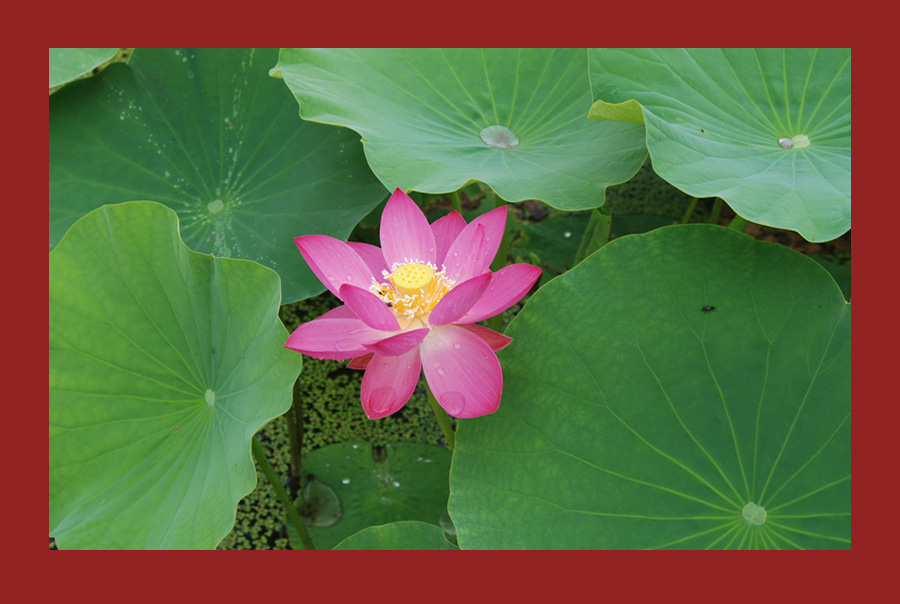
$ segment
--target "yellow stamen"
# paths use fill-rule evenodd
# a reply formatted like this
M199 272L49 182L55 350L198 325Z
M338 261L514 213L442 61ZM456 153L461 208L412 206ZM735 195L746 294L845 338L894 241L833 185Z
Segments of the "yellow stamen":
M456 283L444 277L444 270L438 271L431 263L409 262L403 265L394 265L392 273L383 272L386 282L379 283L374 280L370 288L392 311L397 318L402 330L415 329L427 326L428 317L435 306Z

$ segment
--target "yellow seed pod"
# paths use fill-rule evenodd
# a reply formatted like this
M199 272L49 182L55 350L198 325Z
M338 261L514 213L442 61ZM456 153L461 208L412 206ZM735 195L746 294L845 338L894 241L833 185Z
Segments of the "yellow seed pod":
M429 286L432 282L434 278L434 270L426 265L418 264L407 264L394 271L390 278L395 287L403 293L412 294Z

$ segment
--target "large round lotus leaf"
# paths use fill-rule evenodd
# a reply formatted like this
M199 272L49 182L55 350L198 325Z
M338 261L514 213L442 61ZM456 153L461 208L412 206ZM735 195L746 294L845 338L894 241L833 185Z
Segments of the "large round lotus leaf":
M647 129L647 143L655 171L675 186L696 197L722 197L740 216L758 223L797 231L810 241L825 241L838 237L850 229L851 87L850 49L590 49L591 87L596 101L589 115L599 119L628 119L615 112L633 99L640 103Z
M57 88L73 80L89 75L95 69L116 57L119 48L49 48L49 88L51 93Z
M504 371L504 394L498 413L460 423L452 469L449 507L461 549L502 548L574 549L711 548L850 548L850 306L829 274L812 260L789 249L712 225L667 226L652 232L615 239L568 272L539 289L507 329L513 344L499 353Z
M591 102L586 50L580 49L282 49L274 75L280 75L298 100L303 119L349 127L361 134L370 166L385 187L436 193L455 191L471 181L485 182L504 200L540 199L559 209L574 210L602 206L607 186L629 180L646 160L643 125L587 120L584 114Z
M330 527L309 526L308 532L317 549L330 549L346 538L365 528L405 520L418 521L437 525L446 507L449 494L448 476L451 458L449 451L440 447L417 443L397 443L375 448L370 443L349 441L312 450L303 460L303 470L313 475L314 479L332 488L338 497L341 513L340 520Z
M345 539L332 549L339 550L454 550L459 549L447 541L441 528L437 525L420 522L406 521L367 528Z
M281 277L285 303L325 291L294 245L295 236L318 233L345 239L359 220L388 195L368 169L358 137L348 130L302 122L290 93L267 73L277 58L277 50L243 49L170 50L136 49L128 65L114 64L92 79L74 83L50 98L50 249L77 218L103 204L144 199L160 201L178 212L184 241L193 249L221 256L251 259L276 270Z
M290 408L292 384L301 370L300 357L282 348L288 333L276 315L280 301L279 278L274 272L250 261L215 258L190 251L179 238L176 213L155 202L133 202L96 209L75 224L49 256L49 467L50 533L60 548L114 549L135 548L214 548L234 524L236 503L257 484L249 443L254 433L266 422Z

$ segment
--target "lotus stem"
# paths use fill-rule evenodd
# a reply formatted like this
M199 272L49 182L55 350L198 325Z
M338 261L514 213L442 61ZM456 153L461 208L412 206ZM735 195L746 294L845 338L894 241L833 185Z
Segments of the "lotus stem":
M450 193L450 199L453 209L462 214L461 200L459 190Z
M729 225L728 229L729 228L744 233L749 222L749 221L738 215L736 215Z
M426 382L426 389L429 402L434 412L443 433L449 449L452 453L455 449L455 433L452 427L448 413L439 404L430 388Z
M287 493L280 479L266 457L264 450L256 435L252 440L251 448L254 457L260 469L274 489L275 493L283 507L298 534L305 549L311 550L315 549L307 530L294 505Z

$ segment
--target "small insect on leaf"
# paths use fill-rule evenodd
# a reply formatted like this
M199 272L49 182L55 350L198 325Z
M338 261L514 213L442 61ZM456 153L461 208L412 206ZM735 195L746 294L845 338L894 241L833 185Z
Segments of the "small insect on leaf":
M711 312L716 310L716 306L707 305L702 307L701 306L701 311L705 313Z

